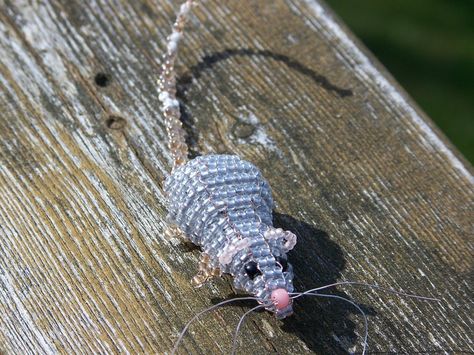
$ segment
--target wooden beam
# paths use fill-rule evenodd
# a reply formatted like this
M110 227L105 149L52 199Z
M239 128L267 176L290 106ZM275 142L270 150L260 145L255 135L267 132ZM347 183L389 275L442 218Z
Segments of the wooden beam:
M276 202L275 224L298 233L299 243L289 257L296 271L295 286L299 291L340 280L356 280L444 299L440 304L412 300L361 288L338 288L335 294L347 297L362 305L369 317L369 351L374 352L472 352L472 293L474 196L472 169L391 77L326 6L315 0L235 1L204 1L194 11L178 62L180 97L192 155L229 151L257 164L271 184ZM199 311L234 293L229 278L218 279L198 290L189 283L197 268L198 252L186 250L177 240L164 237L166 205L161 186L171 163L157 93L160 58L178 6L175 1L26 1L0 1L0 352L12 353L162 353L169 352L186 321ZM337 301L300 299L294 316L279 322L266 312L251 314L240 336L239 353L338 353L362 351L363 320L351 306ZM184 353L228 353L236 324L249 305L221 308L193 325L180 349Z

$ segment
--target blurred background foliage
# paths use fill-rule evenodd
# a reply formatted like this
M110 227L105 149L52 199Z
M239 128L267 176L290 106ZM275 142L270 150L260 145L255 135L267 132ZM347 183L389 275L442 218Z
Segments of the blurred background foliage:
M333 9L376 56L434 121L470 162L474 164L474 0L325 0Z

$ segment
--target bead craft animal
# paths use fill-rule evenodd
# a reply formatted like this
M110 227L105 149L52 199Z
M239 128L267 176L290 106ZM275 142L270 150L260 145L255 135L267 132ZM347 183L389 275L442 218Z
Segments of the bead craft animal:
M269 185L254 165L234 155L207 155L198 157L175 169L165 183L165 188L169 201L169 220L178 225L191 241L203 249L209 271L204 278L216 269L232 275L235 287L253 295L266 305L266 309L274 312L278 318L284 318L292 313L291 301L289 295L293 290L292 280L293 274L292 268L287 259L286 253L296 245L296 237L293 233L273 228L272 223L273 202Z
M164 188L168 201L168 219L173 228L186 236L188 240L201 247L202 251L199 272L193 280L198 287L211 277L225 273L232 275L234 287L251 295L224 301L198 313L187 323L176 342L172 354L176 352L178 346L190 324L201 315L227 303L243 300L254 300L259 304L246 312L238 323L234 337L232 353L236 350L237 335L245 317L254 310L264 308L280 319L290 316L293 312L293 300L302 296L311 296L338 299L354 306L364 318L365 330L362 354L366 351L368 333L366 316L360 306L348 299L335 295L317 293L321 290L340 285L363 286L408 297L434 301L438 299L413 295L374 285L349 281L344 281L301 292L295 292L293 286L293 269L287 258L287 253L296 245L297 237L292 232L272 227L272 210L274 206L270 186L256 166L235 155L219 154L204 155L190 160L180 117L180 109L176 94L176 74L174 68L178 47L188 15L196 0L187 0L182 4L168 41L159 82L159 97L169 139L169 147L174 162L172 172L166 179Z

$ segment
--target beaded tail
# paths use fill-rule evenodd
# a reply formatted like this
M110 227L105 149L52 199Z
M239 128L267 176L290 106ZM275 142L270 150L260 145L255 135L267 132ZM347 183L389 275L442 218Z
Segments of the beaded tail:
M183 35L183 32L187 17L192 7L198 0L188 0L182 4L176 20L173 26L173 30L171 34L168 38L166 55L163 56L162 70L158 83L159 87L159 99L162 104L161 109L165 118L165 123L169 141L169 146L173 159L173 169L178 166L188 161L188 148L185 139L185 133L180 120L180 113L179 102L176 97L176 74L174 69L178 48L179 42Z

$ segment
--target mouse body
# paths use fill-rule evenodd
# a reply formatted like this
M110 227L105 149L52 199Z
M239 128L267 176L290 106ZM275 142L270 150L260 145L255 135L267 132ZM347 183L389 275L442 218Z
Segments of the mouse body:
M278 318L284 318L292 313L292 305L288 294L293 292L293 270L287 259L287 252L293 248L296 243L296 236L292 233L272 226L272 210L274 206L270 186L257 167L235 155L212 154L198 157L176 167L166 180L164 185L168 200L168 220L180 228L189 240L202 248L209 268L232 275L235 287L257 297L267 310L274 312Z

